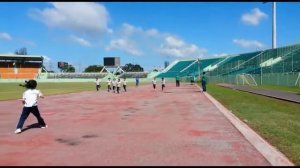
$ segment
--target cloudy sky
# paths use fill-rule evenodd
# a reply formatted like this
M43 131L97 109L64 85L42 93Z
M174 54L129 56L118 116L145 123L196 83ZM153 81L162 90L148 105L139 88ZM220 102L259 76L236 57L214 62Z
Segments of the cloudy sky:
M150 70L164 66L164 61L172 62L177 59L206 58L249 52L271 48L272 44L272 3L247 2L120 2L12 2L0 2L0 54L14 53L16 49L26 47L29 54L45 56L45 65L48 69L57 71L57 61L64 61L73 65L78 72L82 71L89 65L103 65L103 57L117 56L121 58L121 64L132 63L141 65L146 70ZM300 43L300 2L277 2L277 47Z

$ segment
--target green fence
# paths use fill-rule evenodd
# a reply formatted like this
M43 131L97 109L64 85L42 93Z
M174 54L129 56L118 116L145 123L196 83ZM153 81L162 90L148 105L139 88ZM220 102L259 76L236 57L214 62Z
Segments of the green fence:
M249 74L247 75L251 75L257 84L258 85L275 85L294 86L300 86L299 83L300 82L299 75L300 77L299 73L293 72L289 73L271 73L259 75L260 74ZM209 76L209 83L220 83L239 84L243 84L240 79L239 76L241 75L227 75L225 76ZM247 86L247 82L243 83ZM250 84L253 81L249 81Z

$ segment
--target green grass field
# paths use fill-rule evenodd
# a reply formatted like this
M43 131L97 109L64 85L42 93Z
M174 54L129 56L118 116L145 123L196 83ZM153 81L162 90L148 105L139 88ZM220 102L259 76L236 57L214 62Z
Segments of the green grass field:
M79 92L84 91L94 91L96 90L94 82L85 82L69 83L65 82L67 83L38 83L37 89L40 89L45 96L49 95L62 94ZM22 95L26 88L19 86L19 83L0 83L0 101L9 100L19 99L22 98ZM105 83L101 83L101 88L99 89L107 89L107 84ZM136 84L128 82L127 84L128 85L127 87L133 86ZM144 85L144 82L141 82L140 85Z
M295 87L285 86L269 85L260 85L253 87L256 88L261 88L266 89L277 90L290 92L299 93L300 95L300 87L298 86L299 87L293 86Z
M274 146L287 156L295 165L300 165L300 104L279 100L267 97L261 96L217 86L212 84L207 87L208 94L210 94L243 121L245 122L253 129L265 139Z

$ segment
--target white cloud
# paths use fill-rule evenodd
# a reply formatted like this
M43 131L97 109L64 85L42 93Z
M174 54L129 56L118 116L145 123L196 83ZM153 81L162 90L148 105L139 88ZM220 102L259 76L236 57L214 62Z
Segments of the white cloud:
M109 15L106 9L103 5L93 2L50 2L54 6L51 8L47 8L42 10L36 9L30 10L29 14L32 18L37 19L43 22L50 27L55 27L68 29L80 34L93 36L96 35L102 35L103 33L112 32L108 27L108 23Z
M83 46L90 47L92 46L90 42L82 38L78 37L74 35L71 35L70 38L73 42L77 43Z
M175 57L181 57L179 58L187 57L191 58L192 57L203 57L207 52L207 50L203 48L200 48L194 44L189 44L184 41L173 36L167 36L166 38L165 36L164 42L160 47L158 51L162 54L165 55Z
M151 30L147 30L146 33L148 36L155 36L159 34L158 30L154 29L149 29Z
M201 57L206 53L206 49L200 48L194 44L189 44L185 42L185 41L167 33L163 33L154 28L146 29L139 27L134 26L127 23L124 23L121 28L119 32L114 35L118 37L116 37L110 41L109 45L106 48L107 52L111 50L116 49L124 51L133 55L146 55L143 53L147 53L149 55L155 55L177 57Z
M181 40L171 36L169 36L165 38L166 43L170 46L175 47L181 47L185 45L185 43Z
M258 9L260 8L255 8L253 9L252 9L250 13L247 13L243 14L241 18L242 22L243 22L248 25L259 25L259 24L263 19L267 18L268 15L263 12Z
M43 56L44 60L42 61L45 63L49 63L51 60L51 58L47 56Z
M144 53L140 51L135 47L134 43L127 39L125 39L119 38L121 39L117 39L111 40L109 44L106 48L107 51L113 50L114 49L121 50L127 53L131 54L135 56L142 56L143 54Z
M127 23L125 23L122 25L122 29L123 33L122 31L123 34L128 36L134 33L139 32L143 32L143 29L139 27L136 27Z
M105 48L107 51L116 50L120 50L125 52L134 56L141 56L145 54L138 48L137 44L140 43L142 43L136 38L143 36L144 32L142 28L138 27L136 27L127 23L123 23L121 28L115 38L111 39L109 43Z
M214 54L211 56L216 57L222 57L230 55L226 53L222 53L220 54Z
M158 30L153 28L149 29L150 30L145 30L140 27L138 27L131 25L127 23L124 23L122 26L121 34L124 36L129 36L138 34L143 36L147 35L145 36L150 36L154 37L160 34Z
M233 42L238 45L244 48L254 48L261 49L265 47L266 46L262 43L256 40L252 40L238 39L234 39Z
M0 41L1 39L4 40L12 40L12 38L9 34L4 32L0 32Z

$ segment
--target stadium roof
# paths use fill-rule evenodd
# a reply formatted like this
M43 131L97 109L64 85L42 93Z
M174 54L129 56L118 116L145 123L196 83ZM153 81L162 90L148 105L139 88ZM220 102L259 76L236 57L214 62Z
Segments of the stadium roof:
M40 55L22 55L6 54L0 54L0 60L22 60L37 61L43 61L44 57Z

